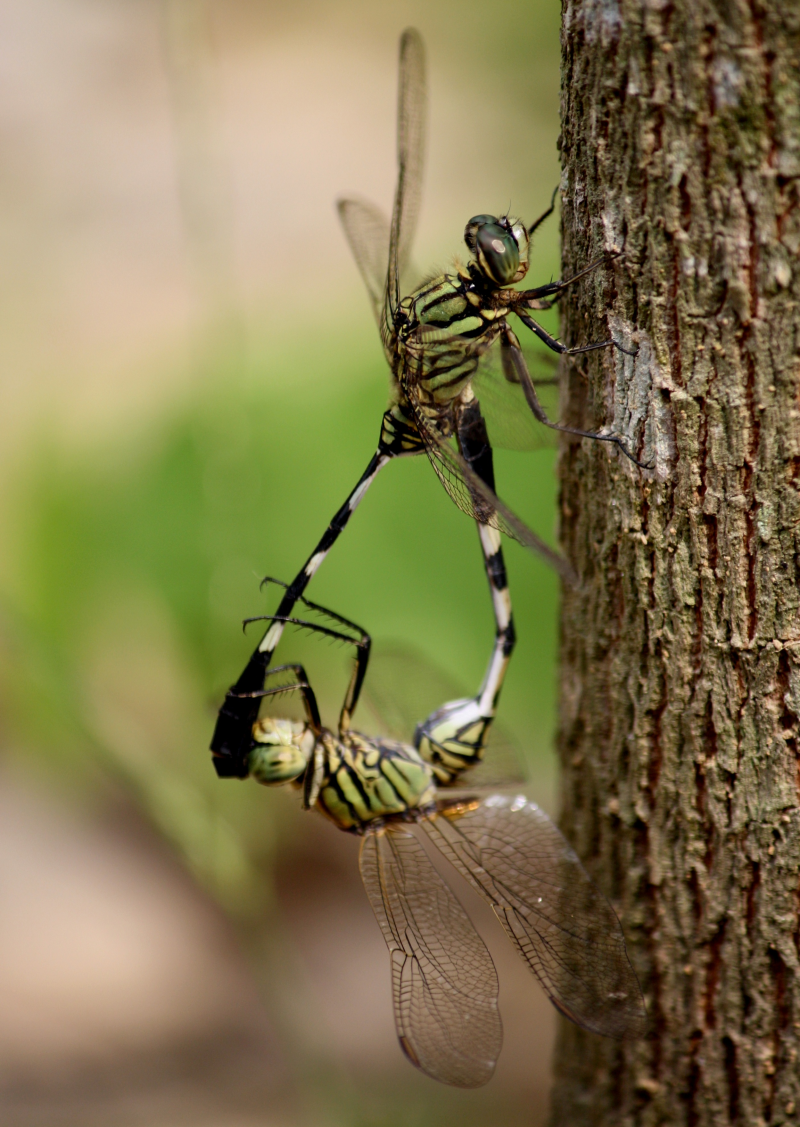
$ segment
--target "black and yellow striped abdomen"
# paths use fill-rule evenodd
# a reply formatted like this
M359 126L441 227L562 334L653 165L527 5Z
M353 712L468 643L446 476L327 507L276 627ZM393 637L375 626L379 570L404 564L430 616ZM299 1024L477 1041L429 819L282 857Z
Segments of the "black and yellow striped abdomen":
M358 831L378 819L429 809L434 802L435 789L432 769L411 746L389 740L373 739L352 732L339 739L329 732L324 732L322 738L325 751L325 772L320 785L316 806L342 829Z

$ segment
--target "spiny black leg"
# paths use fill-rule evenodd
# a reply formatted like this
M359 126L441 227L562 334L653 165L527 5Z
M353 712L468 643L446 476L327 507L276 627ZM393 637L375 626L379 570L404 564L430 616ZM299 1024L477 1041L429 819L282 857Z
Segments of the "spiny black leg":
M344 735L349 729L352 717L358 702L368 665L372 639L368 633L344 617L301 597L300 601L309 607L359 632L360 637L356 639L341 632L310 621L283 615L272 615L256 616L244 620L244 626L254 621L265 621L296 625L301 628L353 645L355 649L355 664L339 718L339 735ZM264 695L257 692L246 694L250 696Z
M362 642L358 644L355 653L355 662L351 678L340 713L338 724L339 736L343 737L350 728L352 718L360 696L367 670L369 659L371 643L371 638L367 634Z
M613 339L596 342L586 345L569 348L552 336L541 326L529 316L521 312L516 311L520 319L544 343L552 350L562 355L578 355L610 346L613 346L625 355L636 356L638 349L631 350L627 349Z
M278 673L291 670L298 679L295 683L271 688L264 688L248 694L241 694L259 701L264 698L294 691L300 691L303 699L308 722L317 737L321 731L321 720L316 697L311 687L304 667L298 663L288 663L266 671L265 679L273 676Z
M300 663L286 663L273 667L265 672L265 679L275 676L276 674L290 670L302 681L307 680L304 668ZM259 691L248 695L253 696L258 696L263 695L263 691ZM280 687L273 690L269 692L277 692L284 691Z
M515 366L510 360L505 349L501 348L501 364L504 377L508 383L519 383ZM558 386L560 382L558 375L553 377L535 378L531 377L536 386ZM555 370L558 363L556 358L546 354L537 354L536 360Z
M285 624L295 625L311 632L323 634L334 639L350 643L357 646L363 643L359 640L354 639L348 635L315 622L286 615L260 615L250 617L243 620L244 627L255 621L272 622L279 622Z
M371 647L371 636L362 628L347 618L302 597L302 601L304 605L359 633L359 640L348 639L355 648L355 664L339 718L338 727L340 738L349 730L352 718L360 696L367 670Z
M530 290L520 291L520 304L527 305L529 301L537 301L542 298L551 297L557 300L564 290L602 265L607 264L609 260L618 256L614 253L605 255L594 260L581 270L567 279L556 281ZM535 308L540 309L550 308L553 303L548 304L537 304ZM531 304L530 308L534 308Z
M557 185L552 194L550 205L546 211L541 214L538 218L528 229L528 235L529 239L538 228L554 211L556 198L559 190L559 185Z
M501 347L507 356L507 362L513 364L517 375L517 380L521 385L531 411L540 423L552 429L577 436L607 442L617 446L624 455L640 468L650 468L649 464L641 462L628 450L622 439L613 435L605 435L559 424L550 420L540 403L523 355L519 343L509 328L501 343ZM562 353L572 355L573 351L560 345Z
M369 641L370 637L367 631L352 621L332 610L315 603L301 595L298 601L302 602L305 606L355 631L361 639ZM289 585L282 581L273 577L268 576L262 579L260 586L273 583L282 587L288 591Z

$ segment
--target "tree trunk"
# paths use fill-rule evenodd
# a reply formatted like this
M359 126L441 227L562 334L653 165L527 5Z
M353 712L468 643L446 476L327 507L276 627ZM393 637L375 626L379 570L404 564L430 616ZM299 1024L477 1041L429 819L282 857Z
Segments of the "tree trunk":
M653 468L642 471L599 442L565 442L561 457L563 546L584 582L565 596L562 614L560 747L564 830L619 913L648 1005L650 1039L618 1045L562 1023L556 1050L553 1127L593 1124L748 1125L800 1123L800 804L799 800L800 612L797 529L800 516L800 12L797 0L732 0L715 6L701 0L565 0L563 15L562 159L564 276L607 250L622 253L579 285L565 305L564 338L571 346L612 336L639 351L634 359L607 348L564 368L562 419L583 426L609 425Z

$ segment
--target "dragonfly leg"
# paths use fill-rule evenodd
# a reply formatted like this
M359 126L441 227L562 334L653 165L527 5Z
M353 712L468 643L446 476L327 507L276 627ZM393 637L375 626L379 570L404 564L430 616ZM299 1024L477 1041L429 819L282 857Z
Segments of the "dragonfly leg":
M612 338L582 346L569 348L550 334L530 316L517 310L517 314L526 326L534 332L537 337L553 351L561 355L577 355L593 351L610 346L617 348L623 355L636 356L638 349L627 349L618 342Z
M622 439L612 433L608 435L559 424L551 420L542 407L518 341L509 327L501 343L504 355L504 362L512 366L516 375L516 381L521 385L530 409L539 422L548 427L560 432L610 443L616 446L626 457L640 468L650 468L649 464L641 461L630 452ZM608 341L570 350L548 334L530 318L521 317L525 323L532 327L542 339L557 351L567 355L573 355L599 348L616 342Z
M549 207L540 215L528 229L527 233L529 239L538 228L554 211L556 198L559 190L559 184L554 189Z
M289 684L267 688L241 695L260 700L265 698L299 690L302 696L309 725L317 736L321 730L321 719L315 694L310 684L304 667L297 663L287 663L267 670L265 674L265 680L277 674L288 670L294 673L297 680Z
M255 616L244 621L245 626L254 621L267 621L281 624L282 628L289 624L353 645L355 649L355 662L353 672L340 715L339 724L339 733L342 737L349 729L352 716L357 704L367 669L371 645L371 636L356 624L332 611L308 600L301 596L299 600L306 606L357 632L357 639L339 630L332 629L321 624L290 616L275 615ZM242 694L250 697L261 697L273 694L284 690L275 689L258 691L254 693ZM267 576L267 581L277 583L288 589L288 585ZM315 731L319 729L319 719L317 714ZM295 668L289 665L276 668L280 669Z
M496 626L495 640L491 657L481 688L475 697L445 703L416 728L415 743L425 758L430 758L442 782L452 781L458 772L481 758L488 731L495 714L500 692L516 639L500 534L492 525L477 523L492 600ZM485 423L476 399L461 411L458 423L458 439L462 454L473 470L494 493L495 489L492 452Z
M336 612L317 604L301 596L300 601L307 607L356 632L359 638L353 638L340 632L325 630L320 631L350 643L355 647L355 661L354 668L339 718L338 729L341 738L349 730L353 714L358 702L368 666L371 644L371 636L360 626ZM281 581L267 577L261 583L273 582L287 588ZM316 624L308 624L311 629L320 630Z
M548 353L538 353L535 360L542 363L556 373L553 377L530 377L536 386L558 386L560 382L557 369L558 359ZM520 383L516 368L509 355L507 349L501 347L501 364L504 377L507 382L516 384Z
M556 281L528 290L520 291L518 305L527 308L546 309L551 307L553 303L559 299L564 290L602 265L607 264L609 260L618 256L617 254L609 253L595 259L575 274L566 279ZM548 297L553 298L552 302L546 303L540 300Z
M259 699L254 694L263 689L265 675L285 627L285 621L343 530L377 474L396 454L382 443L345 502L334 516L323 536L301 570L286 590L274 618L237 681L227 693L219 713L211 743L214 766L220 777L247 778L247 757L253 745L252 726L258 717ZM353 686L356 699L361 682Z

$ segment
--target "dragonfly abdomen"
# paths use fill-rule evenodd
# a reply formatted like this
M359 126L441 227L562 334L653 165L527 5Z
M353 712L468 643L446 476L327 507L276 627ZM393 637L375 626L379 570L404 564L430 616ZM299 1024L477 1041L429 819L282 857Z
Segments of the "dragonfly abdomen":
M435 403L447 403L458 397L474 376L477 366L479 357L475 355L453 347L452 341L443 341L440 345L433 344L426 352L422 371L417 378L422 392L426 393Z
M380 451L392 456L400 456L420 453L424 451L425 447L416 425L410 416L407 404L401 402L397 402L388 408L383 417L379 446Z

